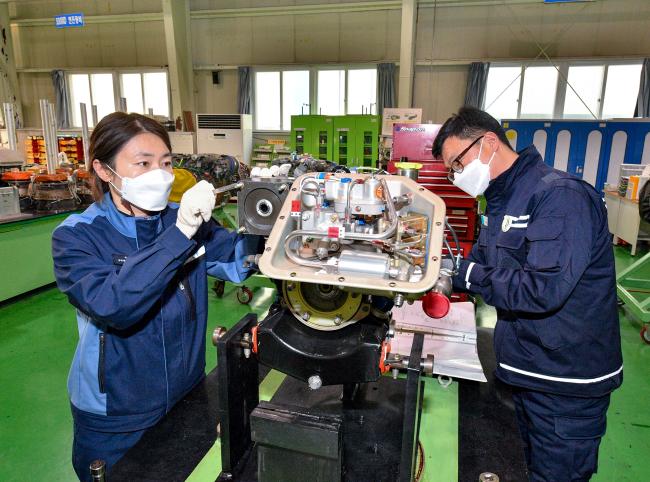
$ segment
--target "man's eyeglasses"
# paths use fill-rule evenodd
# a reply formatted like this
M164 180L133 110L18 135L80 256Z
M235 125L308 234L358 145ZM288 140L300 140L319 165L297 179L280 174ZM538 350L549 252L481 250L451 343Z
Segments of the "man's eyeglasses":
M454 174L459 174L463 172L464 167L462 163L462 159L473 146L485 136L483 134L477 138L465 149L450 163L450 169L448 174L448 178L452 183L454 180Z

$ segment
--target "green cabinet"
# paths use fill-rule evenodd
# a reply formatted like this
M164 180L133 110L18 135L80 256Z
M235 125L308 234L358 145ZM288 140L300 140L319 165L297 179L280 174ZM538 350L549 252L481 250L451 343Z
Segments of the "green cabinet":
M333 117L329 116L309 115L304 115L300 116L292 116L291 133L291 147L299 154L309 153L315 158L327 160L332 158L333 150L333 144L332 140L333 130Z
M378 156L378 147L380 122L379 116L369 115L327 116L311 115L301 116L292 116L291 143L293 149L299 154L309 153L316 158L330 160L338 164L353 167L376 167Z
M373 167L377 167L378 154L379 124L379 116L371 115L357 115L348 117L355 117L355 166Z
M312 116L313 142L314 147L311 153L313 157L324 160L331 160L333 153L333 142L332 142L334 118L331 116Z
M334 155L331 160L337 164L350 167L358 165L355 162L357 157L356 142L356 120L351 116L341 116L335 118L334 127Z

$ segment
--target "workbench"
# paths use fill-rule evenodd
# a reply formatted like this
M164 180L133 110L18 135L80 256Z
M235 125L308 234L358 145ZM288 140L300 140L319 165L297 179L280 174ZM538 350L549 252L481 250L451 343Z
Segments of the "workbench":
M51 239L53 230L66 218L75 211L51 213L24 213L15 216L0 218L0 253L2 253L1 263L3 276L0 276L0 302L44 286L54 282L53 264L51 252Z
M632 200L620 195L615 191L605 191L605 199L607 207L608 217L608 226L610 231L614 236L613 240L614 244L618 243L619 239L631 244L631 254L635 256L637 245L639 241L650 241L650 225L642 221L639 214L639 207L638 200Z
M460 380L445 388L434 378L426 378L420 433L425 459L423 474L420 480L426 482L477 481L481 472L493 472L500 476L502 481L526 480L524 455L509 389L493 377L494 359L491 328L478 328L478 349L488 382L484 383ZM220 444L217 435L218 388L215 369L157 424L146 432L141 440L108 472L107 479L113 482L134 480L147 481L188 481L192 482L213 481L220 472ZM281 402L292 402L285 399L295 381L278 372L260 368L260 399Z

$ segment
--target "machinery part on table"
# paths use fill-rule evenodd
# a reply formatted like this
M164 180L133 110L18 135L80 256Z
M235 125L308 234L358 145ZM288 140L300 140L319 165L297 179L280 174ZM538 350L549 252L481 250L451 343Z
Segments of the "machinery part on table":
M38 175L34 176L30 189L31 196L34 202L37 211L54 211L74 209L79 203L79 199L76 194L72 183L66 174L52 174Z
M431 290L447 295L450 291L449 273L441 268L441 253L444 234L445 204L440 198L411 180L400 176L319 173L304 175L294 181L270 234L266 249L260 260L260 271L271 278L288 281L335 285L344 290L387 297L395 300L397 305L406 300L418 299ZM240 220L247 215L240 205Z
M93 197L91 183L91 178L90 173L86 170L82 168L75 170L72 175L72 179L75 184L76 193L80 200L82 204L90 204L94 201Z
M16 187L18 191L20 210L23 211L30 208L32 204L32 199L30 195L30 190L31 180L33 173L26 171L10 171L2 173L1 180L7 185L11 187Z
M237 291L236 295L238 300L240 304L249 304L250 302L253 298L253 293L249 288L245 286L237 287Z
M647 344L650 344L650 330L648 330L648 326L644 324L640 331L641 340Z
M310 327L321 330L330 330L339 329L364 318L370 314L369 296L347 291L333 285L287 281L282 281L282 292L283 300L296 319Z
M321 377L322 386L351 383L361 383L375 381L381 376L378 363L382 347L387 331L387 325L370 315L360 321L351 324L343 329L326 331L313 329L297 319L288 308L280 308L260 322L257 332L257 357L261 363L306 382L314 375Z
M250 168L245 164L234 157L228 155L206 154L195 154L191 155L181 154L173 154L172 159L174 168L184 169L192 173L197 181L205 180L209 182L216 188L236 183L241 180L249 177L250 173ZM228 202L233 194L232 192L217 193L216 205L220 206Z
M288 157L281 157L272 161L272 166L279 166L288 165L289 169L284 175L292 177L298 177L307 173L332 172L350 172L345 166L341 166L327 160L316 159L307 154L300 156L296 155Z
M243 186L238 193L238 215L240 231L249 234L268 236L276 222L288 193L291 179L287 178L252 178L242 181Z
M396 371L408 369L411 361L409 357L406 357L399 354L391 354L389 352L383 362L384 366L394 371L392 372L395 378ZM419 360L419 369L424 376L433 376L434 362L434 355L428 354Z

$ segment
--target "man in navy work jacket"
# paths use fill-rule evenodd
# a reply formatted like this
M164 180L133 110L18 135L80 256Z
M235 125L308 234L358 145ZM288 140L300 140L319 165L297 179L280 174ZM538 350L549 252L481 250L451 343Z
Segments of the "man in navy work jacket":
M472 196L485 195L488 210L482 220L479 238L467 259L461 260L454 281L454 287L479 295L497 310L498 320L494 333L497 378L513 387L517 418L524 445L530 481L586 481L596 472L598 448L606 427L606 415L612 391L621 385L623 375L613 253L604 202L601 195L588 183L546 165L534 145L517 152L512 151L502 126L488 114L472 107L464 107L443 125L433 145L433 156L445 161L451 181Z

